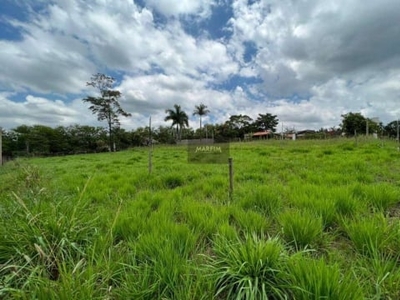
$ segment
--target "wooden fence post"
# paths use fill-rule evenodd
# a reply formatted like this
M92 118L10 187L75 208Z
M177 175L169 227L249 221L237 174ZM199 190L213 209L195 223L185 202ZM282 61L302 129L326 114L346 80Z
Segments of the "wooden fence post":
M355 140L356 144L356 147L358 147L358 142L357 133L355 129L354 131Z

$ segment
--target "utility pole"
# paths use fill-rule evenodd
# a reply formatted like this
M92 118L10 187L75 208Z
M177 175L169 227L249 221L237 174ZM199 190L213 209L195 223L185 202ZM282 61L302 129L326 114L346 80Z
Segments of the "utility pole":
M366 118L366 135L368 138L369 134L369 127L368 118Z

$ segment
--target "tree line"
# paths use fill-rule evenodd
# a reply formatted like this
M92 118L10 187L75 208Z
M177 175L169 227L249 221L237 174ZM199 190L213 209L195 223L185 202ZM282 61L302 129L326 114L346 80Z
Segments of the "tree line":
M192 114L199 117L199 128L195 130L189 126L189 115L176 103L173 108L165 110L166 116L164 121L173 123L169 126L159 126L158 128L140 127L134 130L128 131L120 127L119 117L130 117L131 115L122 108L119 102L121 92L114 89L115 79L107 75L99 73L92 76L87 85L96 88L100 96L88 96L82 101L90 104L89 108L99 121L104 121L108 124L106 128L83 125L58 126L54 128L42 125L22 125L10 130L3 131L3 154L7 156L72 154L77 153L99 152L121 150L138 146L145 146L153 143L170 144L176 143L183 139L193 139L212 138L217 142L237 140L242 140L249 134L259 131L268 131L273 135L276 131L279 120L276 115L268 113L260 114L254 119L247 115L233 115L223 123L203 125L202 118L212 112L203 103L196 105ZM338 134L342 133L348 136L376 133L393 138L398 137L398 123L396 119L385 126L380 122L365 117L360 113L351 112L341 116L342 122L337 129L322 129L308 134L308 138L320 138L328 132ZM295 132L295 128L285 128L286 132Z
M349 112L349 113L341 115L342 119L340 126L341 131L347 136L376 134L380 136L385 136L391 138L398 138L398 127L399 125L398 120L394 120L385 125L381 122L372 118L368 118L364 116L360 113Z
M112 128L113 140L116 150L124 150L132 147L145 146L153 142L164 144L174 144L181 139L190 139L213 138L217 141L229 141L243 139L246 134L266 130L276 131L278 121L277 116L269 114L259 114L255 120L246 115L234 115L224 122L217 124L202 124L200 128L194 129L188 126L188 115L177 104L173 109L167 110L166 122L172 121L172 125L159 126L151 129L152 142L150 141L150 130L148 126L140 127L129 131L119 127ZM3 152L4 156L47 155L104 152L109 150L109 132L107 128L75 124L76 125L51 127L42 125L21 125L10 130L3 130ZM349 113L342 116L342 122L338 130L349 136L366 134L368 121L369 134L377 133L392 138L397 138L397 120L390 122L385 126L381 123L377 123L363 116L359 113ZM311 138L322 138L317 134L329 131L323 128L308 136ZM192 114L198 115L198 106ZM289 127L284 131L292 131ZM203 109L208 109L203 104Z
M149 126L140 127L129 131L119 127L112 127L111 131L112 137L112 149L121 150L141 146L146 146L151 143L170 144L175 144L182 139L192 139L213 138L217 141L225 141L242 139L246 133L270 128L274 131L278 121L275 116L269 114L261 115L254 121L247 115L233 115L226 122L219 124L206 124L197 129L188 126L188 122L186 118L182 121L180 116L182 111L178 105L173 109L169 110L165 120L172 121L172 126L168 125L151 128L151 141ZM110 132L108 128L74 124L75 125L51 127L42 125L21 125L10 130L3 130L3 152L4 156L48 155L105 152L110 150Z

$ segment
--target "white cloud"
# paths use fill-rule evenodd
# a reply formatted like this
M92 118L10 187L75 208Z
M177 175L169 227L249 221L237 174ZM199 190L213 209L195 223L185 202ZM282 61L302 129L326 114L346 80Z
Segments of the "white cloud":
M368 3L357 0L302 1L282 0L278 1L216 0L183 1L151 0L143 1L147 6L143 8L131 0L111 1L56 0L51 2L42 1L43 11L26 9L36 1L21 2L29 14L27 21L5 20L20 31L22 38L18 40L0 40L0 88L4 91L0 97L0 119L9 126L38 123L57 125L84 121L90 124L99 124L81 100L81 95L90 91L84 85L97 71L115 73L122 81L118 87L123 93L122 106L135 115L131 118L121 120L123 125L130 128L147 124L148 115L153 115L153 124L164 125L165 109L179 103L190 115L195 105L203 102L210 108L212 116L207 117L204 121L223 122L232 114L247 114L254 118L259 113L275 113L284 123L299 129L337 126L340 122L340 115L349 111L360 111L369 117L379 116L385 123L398 118L400 90L400 33L398 23L400 4L397 0L386 0ZM198 36L188 34L187 21L192 20L194 26L203 26L210 18L213 9L223 3L232 7L233 15L226 27L233 34L220 39L211 39L209 34ZM258 77L263 83L251 84L239 83L226 89L223 84L232 77ZM257 50L250 61L244 59L248 42ZM197 119L191 116L191 125L197 127ZM22 90L25 98L14 101ZM157 22L160 13L166 17L161 23Z
M240 97L234 97L234 95L228 92L218 91L208 88L203 81L186 76L178 75L169 75L158 74L138 77L125 77L119 88L124 96L124 100L121 102L128 111L139 111L146 116L154 115L159 117L153 119L155 125L167 125L164 121L166 109L172 108L174 104L181 105L182 109L191 117L191 126L197 127L197 123L196 118L192 116L194 106L203 103L212 111L213 119L223 122L219 119L221 114L218 109L233 111L242 100Z
M215 3L215 1L209 0L195 0L197 1L189 0L182 0L178 1L170 0L145 0L146 4L153 8L160 13L168 17L172 16L187 15L195 15L202 18L206 18L210 16L212 7Z
M238 65L232 60L224 43L204 38L196 39L185 33L180 23L173 20L164 27L158 27L154 22L152 14L147 8L141 9L129 1L120 1L116 4L110 1L96 2L90 6L79 0L70 0L66 2L58 2L48 7L48 15L32 15L32 23L10 22L24 30L23 40L14 42L2 41L1 45L4 50L0 55L2 81L14 89L27 88L39 92L80 92L82 85L97 68L118 70L132 73L149 72L154 67L161 68L167 74L181 73L214 81L223 81L238 70Z
M2 121L2 125L6 128L13 128L22 124L31 125L39 124L51 126L58 125L63 125L67 126L74 123L79 123L84 119L90 122L90 121L95 122L93 118L87 114L84 114L82 110L77 110L74 102L67 105L61 100L55 100L53 101L48 99L29 95L21 102L15 102L9 99L9 94L0 94L0 118Z

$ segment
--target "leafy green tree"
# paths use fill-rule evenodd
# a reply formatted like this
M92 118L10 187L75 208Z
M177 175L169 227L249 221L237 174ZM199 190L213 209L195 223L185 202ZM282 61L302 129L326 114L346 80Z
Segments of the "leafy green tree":
M25 125L21 125L12 130L17 134L18 140L18 150L21 151L25 150L26 154L29 155L30 151L30 142L31 138L30 134L31 134L32 127Z
M154 132L154 137L159 143L166 144L171 144L175 143L173 136L172 128L168 126L159 126Z
M44 155L45 154L61 152L62 150L60 146L62 147L62 135L54 129L50 127L42 125L26 126L28 125L21 125L13 130L17 135L19 143L24 143L27 155L31 153Z
M369 123L365 126L368 127L368 134L377 133L382 133L383 131L383 125L380 121L380 123L378 123L369 118L366 118L366 122L368 122Z
M68 142L69 146L69 151L75 152L93 152L104 151L104 145L107 145L107 133L104 128L100 127L94 127L92 126L75 124L67 127L66 129Z
M383 123L378 123L369 118L364 117L361 113L353 113L351 112L346 114L342 115L342 122L340 126L342 130L346 135L351 136L356 132L358 134L367 134L367 128L368 130L368 134L375 133L381 133L383 130Z
M243 138L245 133L247 133L252 130L252 123L253 119L246 115L239 114L241 115L232 115L225 123L228 127L228 137L231 138L236 137Z
M206 138L213 137L215 132L215 126L212 124L205 124L203 127L204 130L206 135Z
M350 112L349 113L341 115L342 119L342 122L340 126L342 130L342 131L346 133L346 135L350 136L354 135L355 131L358 134L365 134L366 132L366 123L367 119L360 113L356 113Z
M397 129L399 122L398 124L398 120L393 120L395 121L392 121L385 126L384 127L385 134L392 138L397 138L397 133L398 127Z
M125 130L126 129L120 128L116 128L114 134L115 134L117 149L125 149L129 148L130 144L131 144L130 139L130 133Z
M89 107L93 114L97 114L98 121L106 121L108 125L109 143L109 151L112 151L113 147L113 129L118 128L120 125L119 116L129 117L131 114L124 111L121 106L118 100L121 96L121 92L117 90L112 89L116 80L110 76L103 74L99 73L92 76L90 82L87 82L87 85L98 89L100 93L100 97L95 97L89 96L83 99L83 101L92 104Z
M172 121L172 127L176 125L176 136L179 141L182 139L182 128L187 127L189 126L188 121L188 115L182 110L180 105L175 104L173 109L168 109L165 111L167 115L165 118L165 121Z
M18 151L18 137L16 133L11 130L5 130L0 128L0 135L2 132L2 152L4 156L12 156L14 151Z
M49 153L49 139L48 134L49 136L46 126L40 125L35 125L31 127L29 127L29 132L26 133L24 137L26 140L28 144L27 149L29 149L29 153L38 154L45 154Z
M207 106L202 103L200 105L196 105L195 108L194 113L193 111L193 116L197 115L199 116L200 126L200 132L202 132L202 117L206 115L211 112L207 109ZM200 137L201 139L201 136Z
M187 127L189 128L182 128L182 132L181 135L183 139L194 139L195 137L195 133L193 129L194 128Z
M218 142L226 141L228 139L232 138L237 137L237 132L236 132L233 130L228 122L226 122L222 124L215 124L214 127L214 139Z
M30 134L30 142L31 152L42 155L52 154L56 153L63 152L63 138L61 134L56 130L50 127L42 125L33 125Z
M69 152L71 148L69 144L69 138L67 128L63 126L57 126L54 130L58 140L57 144L58 150L58 152L67 153Z
M131 142L132 146L141 146L145 145L149 137L149 128L148 126L146 127L139 127L134 130L131 131Z
M276 128L279 122L279 120L276 115L273 115L269 113L265 113L267 114L259 114L257 118L254 122L255 128L256 126L258 130L271 130L272 132L276 132Z

